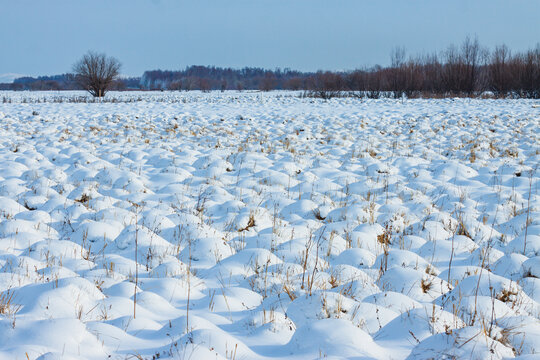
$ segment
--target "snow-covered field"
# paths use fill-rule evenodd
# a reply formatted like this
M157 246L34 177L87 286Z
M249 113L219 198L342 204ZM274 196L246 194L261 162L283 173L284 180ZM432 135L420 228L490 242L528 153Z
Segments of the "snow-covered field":
M109 93L118 102L74 103L83 93L0 93L0 359L313 359L317 358L386 359L463 359L538 358L540 351L540 103L527 100L423 100L303 99L292 93Z

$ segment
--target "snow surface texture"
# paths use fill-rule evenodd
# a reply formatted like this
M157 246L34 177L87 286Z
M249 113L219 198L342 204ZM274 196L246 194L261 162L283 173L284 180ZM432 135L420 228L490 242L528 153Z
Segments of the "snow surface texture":
M465 359L538 358L540 351L540 248L539 143L540 117L538 102L522 100L422 100L304 99L293 93L109 93L107 103L76 103L83 93L0 93L0 209L0 359L127 359L295 359L318 358L387 359Z

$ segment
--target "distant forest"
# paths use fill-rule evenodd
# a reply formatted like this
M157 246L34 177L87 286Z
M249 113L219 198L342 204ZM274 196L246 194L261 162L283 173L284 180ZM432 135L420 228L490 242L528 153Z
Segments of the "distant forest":
M112 90L200 90L204 91L217 90L304 90L307 95L325 98L337 96L348 96L353 93L373 98L382 96L405 97L411 98L418 97L472 96L484 95L488 90L494 97L507 97L540 98L540 45L526 51L513 53L504 45L491 50L485 48L475 39L466 38L460 46L452 45L441 53L421 56L407 56L404 48L395 48L391 54L391 64L386 67L377 66L343 72L320 71L316 72L302 72L285 69L268 70L260 68L249 68L237 69L208 66L189 66L183 70L171 71L157 70L147 71L140 77L124 78L115 82ZM73 90L80 89L71 74L51 76L18 78L11 84L0 84L0 90Z

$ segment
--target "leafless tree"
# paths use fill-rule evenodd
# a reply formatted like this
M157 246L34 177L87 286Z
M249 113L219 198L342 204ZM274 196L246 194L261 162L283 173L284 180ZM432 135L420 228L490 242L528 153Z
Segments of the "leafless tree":
M367 77L366 86L366 96L369 98L378 99L382 95L383 83L383 78L382 73L383 69L378 65L370 69Z
M393 93L395 98L401 97L405 91L407 79L406 78L405 61L406 51L404 47L397 47L392 50L391 55L391 66L386 73L386 80L388 89Z
M307 86L309 90L309 94L310 96L322 98L326 100L330 99L334 97L339 97L346 88L346 84L341 74L328 71L324 72L320 71L306 81L308 82Z
M284 88L292 90L299 90L305 88L305 85L303 84L304 82L306 80L300 77L293 77L285 82L284 87Z
M173 90L180 91L182 88L182 82L179 80L178 80L170 83L168 87L169 90Z
M512 87L512 77L509 68L509 61L511 57L510 50L504 45L496 47L491 56L491 62L489 66L489 71L490 87L496 96L506 96Z
M477 90L483 90L485 84L480 80L483 80L480 72L481 68L484 64L487 57L487 53L485 49L480 46L477 38L472 39L467 36L459 49L452 44L444 54L445 62L442 75L444 85L447 91L454 94L464 94L470 96Z
M518 81L517 90L519 96L526 98L540 98L540 43L535 49L531 49L522 54L519 54L513 59L512 64L514 76Z
M259 90L264 91L271 91L269 90L275 89L277 81L275 77L272 73L269 72L265 74L264 78L262 78L260 83L259 86Z
M475 90L479 80L479 69L482 60L485 56L484 52L479 43L476 37L473 41L467 36L462 45L462 57L465 67L465 74L463 86L463 90L466 94L471 95Z
M210 92L211 88L211 87L210 83L208 79L203 78L198 80L199 83L198 86L202 92Z
M417 59L413 58L406 60L406 50L402 47L397 47L392 50L391 57L391 67L387 69L384 73L387 90L392 92L394 97L398 98L404 95L409 98L418 95L422 89L424 81L424 71L422 59L418 58Z
M73 71L77 82L92 95L95 97L103 97L108 90L110 89L113 82L117 80L121 66L120 62L113 57L108 57L106 54L89 51L78 62L73 65Z
M446 50L443 55L445 61L444 62L443 70L441 74L444 87L446 91L453 94L457 94L463 90L463 80L466 76L466 72L462 57L460 55L459 51L456 46L452 44Z
M444 91L443 83L441 74L442 70L442 65L439 60L437 54L432 54L424 55L422 59L422 66L423 78L422 91L429 96L435 95L440 96Z
M398 47L400 46L393 48L391 52L391 67L396 68L398 68L404 64L406 59L406 51L404 47Z

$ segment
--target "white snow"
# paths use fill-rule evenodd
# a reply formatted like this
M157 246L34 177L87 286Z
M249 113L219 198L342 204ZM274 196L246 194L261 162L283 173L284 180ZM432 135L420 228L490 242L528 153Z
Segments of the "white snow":
M186 92L111 92L103 102L94 102L81 92L0 92L0 145L0 359L14 359L184 359L406 359L470 358L475 359L532 358L540 354L540 137L540 113L537 101L458 99L424 100L309 99L292 92Z

